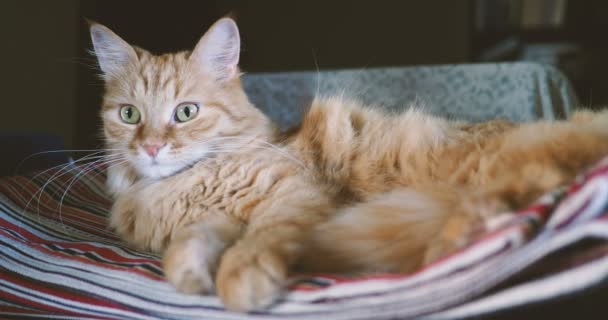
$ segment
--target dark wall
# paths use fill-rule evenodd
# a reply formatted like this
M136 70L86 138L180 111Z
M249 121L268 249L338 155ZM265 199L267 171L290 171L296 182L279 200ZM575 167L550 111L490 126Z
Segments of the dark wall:
M81 15L107 25L126 40L156 53L190 49L213 22L224 15L230 14L236 18L242 34L241 68L246 72L304 70L343 68L360 68L380 66L426 64L460 63L469 61L470 33L470 1L446 1L442 0L408 1L371 0L294 1L272 0L242 1L192 1L148 2L144 6L142 2L110 0L106 1L84 1L80 3ZM99 85L90 69L82 67L79 71L78 105L75 142L78 147L91 147L99 144L97 110L101 93ZM81 27L82 31L80 45L82 58L88 58L85 49L91 48L85 24L82 20Z
M76 90L77 52L79 28L78 21L78 2L74 0L57 1L15 0L0 1L0 129L0 135L6 134L11 136L36 133L51 133L70 146L74 133L74 110L76 106Z
M606 16L608 12L608 1L602 0L596 0L576 1L570 0L568 10L567 31L565 36L570 40L581 45L582 49L582 58L583 64L580 79L574 79L574 85L581 102L585 107L589 107L597 109L608 107L608 83L607 79L608 71L608 20Z

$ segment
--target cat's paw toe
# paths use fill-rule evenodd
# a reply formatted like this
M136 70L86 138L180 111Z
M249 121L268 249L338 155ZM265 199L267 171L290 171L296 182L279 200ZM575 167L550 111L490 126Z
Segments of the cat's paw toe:
M163 258L163 265L165 276L170 283L175 286L178 291L191 294L205 294L212 293L214 289L213 272L217 263L217 257L212 253L208 252L208 248L202 247L201 244L194 241L186 241L186 242L170 246Z
M184 267L168 274L167 275L169 282L175 286L178 291L190 294L203 294L212 293L214 290L212 275L208 271L200 267Z
M280 297L284 287L286 279L286 267L284 261L268 250L262 252L254 253L244 246L237 246L227 251L222 258L217 277L217 291L227 309L243 312L266 309L275 302Z

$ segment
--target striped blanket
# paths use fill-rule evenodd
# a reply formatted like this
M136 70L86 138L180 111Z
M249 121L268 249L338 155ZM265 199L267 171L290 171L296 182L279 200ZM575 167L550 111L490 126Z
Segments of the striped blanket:
M158 256L132 249L120 241L106 228L106 215L111 204L103 192L104 170L97 168L72 166L61 170L51 170L32 176L17 176L0 180L0 318L118 319L386 319L420 317L431 319L459 318L491 312L537 301L545 301L603 284L608 276L608 163L606 159L584 173L568 188L548 194L527 209L517 213L495 230L467 248L412 274L385 274L357 279L322 275L297 278L284 299L271 309L264 312L242 314L225 311L217 297L179 294L164 279ZM85 176L82 169L92 169Z

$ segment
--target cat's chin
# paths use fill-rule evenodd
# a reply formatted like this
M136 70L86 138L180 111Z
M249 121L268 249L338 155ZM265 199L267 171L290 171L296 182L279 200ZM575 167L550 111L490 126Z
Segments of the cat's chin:
M142 165L135 167L141 177L152 179L161 179L166 177L171 176L179 172L183 169L183 166L154 164L154 165Z

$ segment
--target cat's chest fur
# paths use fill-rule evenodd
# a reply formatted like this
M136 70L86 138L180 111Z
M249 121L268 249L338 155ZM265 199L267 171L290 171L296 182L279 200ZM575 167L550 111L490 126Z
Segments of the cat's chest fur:
M259 151L255 153L223 156L205 160L176 175L155 181L140 181L119 195L114 204L110 217L110 224L122 237L138 247L154 251L162 251L166 246L177 229L199 220L206 215L217 214L228 215L244 224L270 204L266 203L271 193L292 192L297 185L293 180L300 180L300 168L290 160L268 151Z

